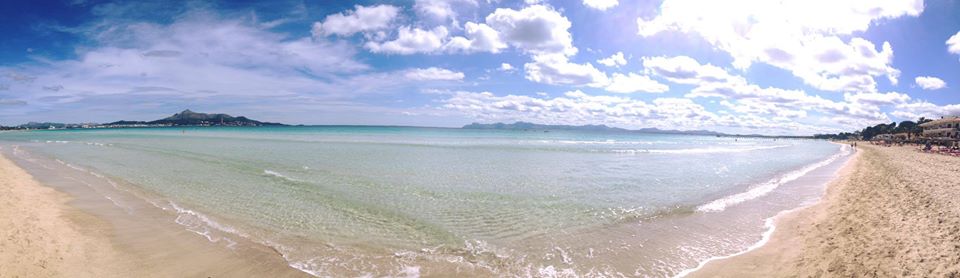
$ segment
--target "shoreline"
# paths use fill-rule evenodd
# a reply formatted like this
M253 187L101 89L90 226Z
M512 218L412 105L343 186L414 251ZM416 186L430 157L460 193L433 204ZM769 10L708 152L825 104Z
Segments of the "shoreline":
M91 277L120 276L133 274L135 265L124 259L121 253L109 239L110 229L104 229L105 223L96 217L66 204L73 198L67 194L41 184L25 171L4 156L0 155L0 202L4 208L0 213L0 272L6 276L19 277L41 276L56 277L77 275ZM94 268L85 266L98 265Z
M818 202L777 217L774 231L766 244L738 255L708 261L685 277L728 277L837 276L947 276L960 274L960 235L955 234L960 228L960 205L952 201L960 187L960 159L916 152L913 147L881 147L864 144L857 147L856 153L827 185L825 193Z
M744 249L733 253L711 257L699 262L695 267L684 270L671 277L696 277L703 269L720 261L728 260L742 256L763 248L768 245L770 241L777 232L783 218L788 217L793 214L799 213L822 202L826 196L831 184L835 182L849 171L848 168L857 162L860 152L846 144L836 143L842 147L837 154L832 155L823 161L808 165L801 169L795 171L803 171L803 174L797 178L802 179L811 174L821 167L834 167L826 169L831 173L826 181L821 183L822 190L817 198L812 203L806 204L800 204L799 206L781 211L774 215L766 218L763 221L764 230L761 234L759 240ZM840 165L830 165L836 163L838 159L845 159ZM809 169L804 169L814 165L820 165ZM745 194L751 191L737 194ZM844 148L850 148L845 151Z
M45 164L34 159L10 156L14 148L0 147L0 189L4 194L0 195L0 205L17 208L11 212L0 212L0 273L23 277L41 276L48 277L80 276L89 277L116 277L145 276L149 277L218 276L309 277L306 273L294 268L274 251L256 245L248 244L233 248L182 226L179 214L172 219L168 211L148 205L146 201L132 202L129 196L113 195L113 198L98 194L112 185L97 185L96 181L99 177L79 171L65 169L68 165ZM48 241L46 248L37 248L37 239ZM83 258L72 260L60 251ZM21 267L40 264L41 268Z

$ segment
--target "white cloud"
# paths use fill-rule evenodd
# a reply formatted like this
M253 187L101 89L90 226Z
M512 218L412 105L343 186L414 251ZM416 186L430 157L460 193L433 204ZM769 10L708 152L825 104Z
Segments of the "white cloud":
M448 81L461 80L465 77L464 73L460 72L453 71L446 69L434 67L428 68L420 68L408 70L405 75L408 79L421 81L426 80L444 80Z
M641 59L645 68L648 73L660 76L672 82L680 84L692 84L696 85L706 83L729 82L733 82L740 78L732 75L722 68L709 64L701 64L693 58L687 56L665 57L644 57Z
M915 120L921 117L924 117L930 119L936 119L942 116L956 116L960 115L960 104L938 105L924 101L916 101L916 102L897 105L894 112L891 113L892 115L906 119Z
M591 64L590 63L580 64L570 62L566 56L559 54L554 54L550 55L538 55L533 57L533 61L524 65L527 79L535 82L556 85L592 86L597 87L602 87L607 85L609 81L606 75Z
M502 63L499 69L498 70L506 72L511 72L515 70L515 69L511 64L507 63Z
M380 32L367 35L366 48L376 53L401 54L455 52L469 53L478 52L498 53L511 46L533 55L560 54L568 56L576 54L577 50L572 44L572 37L568 30L571 26L570 21L552 8L540 5L533 5L520 10L500 8L487 16L484 23L468 22L463 26L463 36L450 36L449 30L441 25L429 30L407 26L399 27L396 40L382 42L387 34Z
M508 48L507 44L502 41L498 32L485 24L481 23L467 22L464 27L465 36L461 37L452 37L445 47L452 52L459 51L468 52L485 52L498 53L503 49Z
M610 67L618 67L623 66L627 64L627 60L625 58L623 53L621 52L617 52L617 53L607 58L605 58L597 60L597 62L603 65Z
M599 10L603 11L616 6L618 5L618 0L583 0L583 5Z
M755 62L763 62L789 71L815 88L832 91L876 91L875 76L885 76L895 85L900 72L892 66L893 51L888 42L882 43L880 50L871 42L857 36L845 41L839 38L867 30L873 22L905 16L918 16L923 10L923 0L901 1L864 1L792 0L784 1L742 0L735 3L704 0L667 0L661 4L659 15L649 20L642 18L638 19L639 35L650 36L663 32L674 31L697 34L711 44L733 56L735 68L745 69Z
M870 94L849 98L859 102L835 102L818 96L810 95L801 90L788 90L772 87L764 88L750 83L743 77L731 74L722 68L707 64L702 64L692 58L685 56L675 57L642 57L646 73L662 77L672 82L697 86L684 96L690 98L719 98L723 100L721 104L738 113L756 116L772 116L787 119L807 116L809 111L814 111L844 118L850 125L858 125L865 122L885 121L888 117L880 111L877 103L885 97L892 100L901 94Z
M610 83L605 89L608 91L618 93L633 93L637 92L658 93L666 92L669 88L668 86L651 79L647 76L631 73L625 74L616 73L611 76Z
M836 132L840 129L801 124L792 119L781 117L764 117L753 115L738 116L713 113L691 100L683 98L658 98L648 102L625 97L611 96L594 96L578 91L571 91L557 97L551 98L545 95L534 96L518 95L498 96L489 92L465 92L461 91L444 100L441 109L484 122L530 121L539 123L580 125L585 124L602 124L630 128L639 128L654 127L666 129L700 129L707 127L736 131L790 134L811 134L817 132Z
M465 4L476 6L478 3L474 0L416 0L413 6L414 10L422 17L436 21L443 21L452 20L453 25L457 25L457 13L454 8L454 5Z
M905 94L894 92L890 92L886 93L847 93L843 96L845 100L852 103L864 104L876 106L893 105L907 103L911 98Z
M18 105L1 112L3 121L25 121L42 114L46 120L71 120L78 114L85 114L84 121L110 121L143 116L147 119L186 107L200 109L213 107L221 111L270 111L270 115L286 115L295 121L302 121L302 113L329 113L334 110L358 114L367 118L377 114L363 115L362 111L379 111L375 105L357 102L360 97L374 95L402 95L424 88L442 89L455 85L464 78L464 73L440 68L427 68L384 72L371 72L369 66L353 59L358 50L345 42L333 42L311 37L295 39L262 28L253 22L225 20L202 13L182 17L170 24L141 23L120 25L113 30L88 34L92 44L78 51L76 59L54 60L11 67L0 67L0 83L9 83L9 89L19 94L14 98L0 92L0 99L15 99Z
M397 39L390 41L382 42L368 41L365 45L366 48L375 53L400 54L428 53L437 51L442 49L445 39L448 35L447 29L442 26L438 26L430 30L425 30L408 26L404 26L399 29Z
M657 99L650 103L623 97L605 96L592 96L579 91L570 91L559 97L554 98L517 95L497 96L491 93L458 92L444 102L444 108L455 111L486 121L514 121L521 120L560 124L595 124L602 123L622 126L645 127L649 126L678 128L679 127L697 127L703 122L713 122L717 116L688 99L666 98Z
M955 54L960 54L960 31L958 31L955 35L951 36L945 43L946 44L948 48L948 52Z
M332 35L348 36L359 32L363 32L386 29L399 13L400 8L389 5L363 6L357 5L353 11L328 15L323 21L314 23L312 32L316 37Z
M936 77L926 76L919 76L915 78L915 83L923 89L928 90L936 90L941 89L946 87L946 83L943 80Z
M486 24L498 32L504 41L511 45L533 54L544 54L561 53L568 56L576 54L577 50L572 43L572 36L568 30L571 26L571 22L557 11L549 7L541 5L527 6L521 10L516 10L504 8L499 8L485 18Z

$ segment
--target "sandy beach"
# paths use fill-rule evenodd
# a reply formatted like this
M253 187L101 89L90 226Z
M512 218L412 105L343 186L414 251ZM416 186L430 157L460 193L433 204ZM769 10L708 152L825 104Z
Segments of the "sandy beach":
M72 192L64 193L40 181L47 179L63 177L35 177L6 157L0 154L0 277L196 277L241 276L264 277L304 277L309 275L290 267L276 252L262 248L224 248L175 224L158 210L152 213L126 214L101 197L90 199L90 196L78 197ZM92 190L77 183L74 191ZM69 181L75 177L66 176Z
M66 203L70 198L65 194L41 185L23 170L0 155L0 277L103 277L122 276L131 272L132 266L121 259L120 253L112 246L102 222L90 215L69 207Z
M784 215L777 220L777 228L766 245L742 255L710 262L688 277L814 277L829 276L862 277L957 277L960 273L960 202L957 198L960 193L960 158L916 152L916 147L881 147L861 143L857 154L839 173L837 178L831 182L823 199L813 206Z

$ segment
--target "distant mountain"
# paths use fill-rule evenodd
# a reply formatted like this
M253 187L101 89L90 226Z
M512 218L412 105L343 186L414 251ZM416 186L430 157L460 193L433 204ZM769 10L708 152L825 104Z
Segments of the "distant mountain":
M703 130L682 131L678 130L663 130L655 128L645 128L637 130L630 130L621 128L611 127L604 125L582 125L578 126L570 125L545 125L519 121L512 124L500 123L486 124L474 123L461 127L465 129L486 129L509 130L542 130L546 131L553 130L571 130L588 131L611 132L629 132L644 133L667 134L707 135L713 135L721 136L726 135L718 132Z
M211 114L194 112L188 109L165 118L158 120L146 122L142 121L120 121L104 124L108 126L154 125L183 126L282 126L284 124L267 122L262 122L254 120L241 116L235 117L225 114Z

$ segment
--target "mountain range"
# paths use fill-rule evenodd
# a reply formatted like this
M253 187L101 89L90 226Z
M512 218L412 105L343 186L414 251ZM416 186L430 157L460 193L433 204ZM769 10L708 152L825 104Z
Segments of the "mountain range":
M108 126L152 125L181 126L282 126L285 124L266 122L262 122L254 120L241 116L236 117L226 114L216 113L218 114L198 113L188 109L181 112L162 119L151 121L120 121L104 124Z

